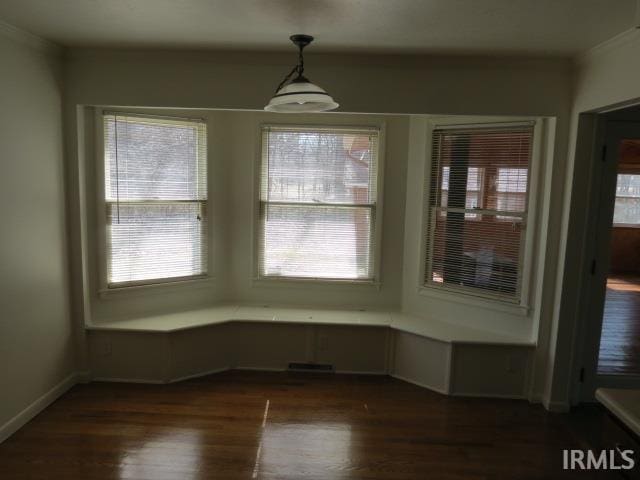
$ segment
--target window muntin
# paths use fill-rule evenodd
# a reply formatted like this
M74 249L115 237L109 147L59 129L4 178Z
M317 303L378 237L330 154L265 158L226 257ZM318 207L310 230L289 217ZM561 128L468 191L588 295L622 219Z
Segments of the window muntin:
M616 193L613 224L619 226L640 226L640 174L617 174Z
M262 130L262 163L260 187L260 228L258 270L259 277L370 281L376 280L375 251L377 220L377 199L379 130L371 128L265 126Z
M425 286L442 288L516 302L520 300L522 278L530 166L533 143L533 125L500 127L483 126L470 128L436 128L433 133L430 194L426 200L427 218L425 273Z
M106 279L108 287L155 283L201 276L207 274L207 243L206 126L204 122L198 121L110 113L103 116L106 220Z

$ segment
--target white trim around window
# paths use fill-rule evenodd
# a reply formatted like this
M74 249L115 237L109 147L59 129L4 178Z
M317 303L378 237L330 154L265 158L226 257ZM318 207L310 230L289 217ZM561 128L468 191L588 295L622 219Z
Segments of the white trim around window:
M98 293L100 297L126 293L135 295L156 290L160 292L192 287L200 284L204 286L213 279L209 274L211 267L211 259L208 253L211 234L211 209L207 207L207 192L209 184L207 172L209 162L207 145L207 121L200 118L191 118L175 115L160 115L123 109L115 110L103 108L96 108L94 118L95 169L93 177L95 181L96 194L97 258ZM123 117L156 119L167 123L174 122L178 124L200 124L198 135L205 136L197 141L204 144L203 150L197 151L199 167L205 172L203 179L200 173L197 187L202 193L187 202L203 205L203 214L198 216L203 224L201 244L203 259L202 271L192 275L178 275L165 278L150 278L139 280L110 283L108 277L109 268L108 247L108 228L105 171L104 117L112 114L122 115ZM186 203L177 198L168 203Z
M256 141L256 152L254 182L253 276L253 284L287 284L291 286L310 284L340 285L371 286L379 288L381 283L380 263L381 259L382 226L385 137L385 126L383 122L373 125L342 124L322 125L301 123L291 124L280 124L271 122L258 125ZM263 135L268 129L295 132L335 131L344 134L351 132L358 134L369 132L375 135L377 146L375 172L372 186L375 190L375 194L371 200L360 204L334 199L326 203L330 208L364 208L370 212L370 218L373 223L370 227L369 274L364 278L348 278L350 275L336 276L316 276L305 274L297 276L290 273L283 275L264 275L263 246L265 242L264 220L262 214L266 205L263 179L268 163L268 155L263 155ZM303 208L307 206L321 208L325 203L316 201L308 203L306 198L302 202L290 201L282 202L288 205L300 204ZM280 203L276 200L268 203L276 206Z
M422 204L420 250L420 267L418 271L417 288L419 294L438 299L478 306L518 315L528 315L532 301L533 260L536 246L536 239L540 182L542 173L544 169L542 152L543 136L543 119L527 117L523 118L451 117L429 119L426 134L426 147L424 165L424 177L422 187ZM522 273L517 298L512 298L479 290L451 285L438 285L424 281L428 267L429 237L430 213L427 207L431 193L431 165L434 130L465 129L496 127L503 127L533 125L533 139L529 172L529 184L526 216L523 220L526 226L520 260Z

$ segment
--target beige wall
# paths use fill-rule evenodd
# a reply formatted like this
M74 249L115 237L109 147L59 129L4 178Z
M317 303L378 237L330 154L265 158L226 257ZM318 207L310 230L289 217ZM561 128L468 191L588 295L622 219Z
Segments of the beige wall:
M556 59L544 60L501 58L402 56L367 56L310 54L307 59L309 77L327 89L341 104L340 111L362 113L548 116L557 119L552 162L554 167L541 202L541 222L548 227L546 250L539 269L540 290L538 319L494 322L492 312L470 315L452 303L446 307L484 328L522 332L538 332L538 322L543 336L551 318L555 288L558 235L562 210L549 208L563 199L565 159L571 93L571 71L568 62ZM77 143L84 135L78 135L77 112L78 105L93 105L241 109L261 109L292 62L291 55L238 53L72 49L67 54L65 65L65 84L67 88L65 115L67 129L71 215L74 220L87 217L81 214L83 192L78 187L78 175L83 174L82 162L78 162ZM232 171L233 187L230 197L234 199L231 238L243 245L232 258L233 269L239 274L231 278L237 297L256 301L297 299L314 303L360 304L367 299L379 305L397 304L400 285L398 252L404 248L397 240L402 234L402 200L396 196L402 189L398 182L406 166L388 161L389 186L385 191L385 268L385 285L379 293L351 291L334 292L318 287L290 289L285 285L266 288L251 285L249 268L250 252L246 246L250 242L246 184L236 189L247 172L254 144L236 139L232 144L241 146ZM82 278L88 274L81 261L81 245L86 252L87 225L76 224L72 230L74 280L79 292L83 292ZM408 129L408 120L389 121L389 137L400 137L402 128ZM417 209L423 198L411 191L405 196L407 209ZM406 250L404 265L417 265L421 260L415 249ZM242 117L232 114L230 125L239 134L246 132ZM74 306L81 315L87 310L87 300L92 292L86 291ZM536 364L537 375L545 375L546 353L542 347L542 358ZM404 291L416 290L415 280L405 276ZM416 303L409 308L412 313L424 316L426 310ZM419 242L414 230L407 230L406 242ZM413 216L405 224L416 226Z
M233 287L229 246L232 241L230 224L234 211L230 196L233 189L231 185L231 171L234 160L231 143L232 133L230 122L230 112L218 112L202 110L181 110L137 109L152 115L171 115L202 118L207 124L208 186L209 243L208 268L210 280L176 286L169 284L155 286L151 288L127 289L106 294L100 292L106 290L104 277L106 262L100 237L104 235L103 224L104 203L97 197L102 190L98 185L102 180L103 161L95 140L101 129L101 109L85 108L82 115L86 134L83 139L85 144L82 166L86 174L83 183L86 193L84 197L87 254L86 259L87 277L88 311L92 322L112 320L191 309L206 306L231 297ZM128 111L132 109L115 107L119 111Z
M20 365L20 369L2 369L0 385L13 385L0 404L0 424L12 417L74 370L73 329L68 313L61 124L61 84L65 86L64 110L72 272L71 279L76 294L72 309L80 321L90 315L96 290L91 290L90 243L96 225L90 225L86 198L94 193L92 185L84 183L86 163L81 158L96 153L85 142L85 129L93 128L89 120L78 123L79 106L92 105L200 108L261 109L292 61L291 55L270 54L72 49L66 53L62 78L56 60L32 47L42 43L11 31L0 38L0 59L7 74L0 77L0 91L11 93L2 97L0 115L3 211L1 288L3 292L0 347L5 365ZM527 325L539 342L534 361L534 390L543 391L547 404L560 404L568 398L575 326L575 290L566 274L580 262L580 249L564 249L580 236L580 220L569 230L569 209L573 192L584 193L573 183L577 154L574 148L578 134L578 113L640 98L640 32L635 31L591 52L580 61L573 86L571 68L565 61L498 58L324 55L307 55L309 77L324 87L342 104L341 111L365 113L551 116L557 120L553 166L542 203L541 220L548 228L547 245L537 281L541 283L539 325ZM422 201L409 186L405 197L400 180L406 173L406 164L388 160L386 175L390 180L384 208L394 213L385 215L385 280L390 282L378 293L333 293L304 288L296 292L300 299L332 303L374 301L383 306L398 303L400 294L399 259L404 253L404 266L419 263L412 229L404 237L415 245L409 250L398 241L402 234L401 211L406 200L407 213ZM220 193L234 201L231 228L222 234L221 246L239 240L242 249L228 261L233 273L221 290L255 301L287 298L287 287L255 287L248 281L245 177L248 167L244 159L252 154L250 144L237 143L246 126L239 114L231 112L219 132L236 137L237 150L226 152L234 162L222 175L234 188ZM105 307L101 314L143 311L151 304L157 309L176 308L175 297L158 294L154 297L134 295ZM408 119L397 118L388 120L389 137L400 139L409 127ZM195 293L178 306L182 307L216 298ZM404 276L404 292L415 289L414 278ZM418 304L405 303L416 314L426 313ZM511 328L484 322L479 315L480 327ZM582 206L574 194L574 207Z
M376 327L333 325L308 325L271 322L241 322L213 325L173 332L125 332L98 330L90 331L88 337L91 371L94 378L101 379L162 383L234 368L247 369L286 370L291 362L313 362L332 365L338 373L355 372L373 374L385 374L388 370L388 360L389 328ZM446 365L436 364L431 368L445 371ZM352 347L357 343L358 349Z
M553 170L554 161L561 163L562 156L542 152L532 160L531 179L539 193L531 203L534 219L527 223L527 249L534 251L530 267L522 281L528 288L528 292L522 294L524 306L499 304L469 296L463 297L422 288L425 283L422 278L425 252L424 212L423 199L426 194L425 177L428 167L424 159L430 155L430 141L425 132L444 119L412 116L410 125L407 185L404 260L404 286L402 294L402 308L406 312L486 330L521 338L530 338L535 342L537 338L538 328L543 311L540 300L544 284L535 279L544 279L545 269L544 263L549 245L546 241L548 226L548 209L545 205L545 198L552 193L550 182L544 178L546 172ZM505 121L509 118L477 117L457 117L457 122L470 123ZM544 127L548 120L540 119L540 136L546 138L541 144L548 143L550 148L554 149L554 141L544 132L553 130L552 123Z
M37 40L0 25L0 60L3 72L0 76L0 214L3 232L0 236L0 356L0 428L74 372L74 333L69 312L63 174L60 64L55 54Z
M576 391L577 372L580 368L582 359L581 340L575 335L587 320L580 308L579 292L582 284L580 280L588 277L585 260L586 228L588 216L587 207L592 193L589 189L591 171L590 167L594 141L596 135L594 118L582 115L591 112L597 112L640 101L640 30L633 29L589 51L577 60L569 139L569 147L564 198L557 205L562 205L563 219L559 229L561 236L561 255L558 259L557 282L555 295L553 320L550 324L547 382L544 387L546 401L551 405L567 404L571 393Z
M572 123L576 120L575 116L579 113L603 108L625 103L640 98L640 59L637 54L640 47L640 30L633 29L591 50L578 59L577 71L574 94Z
M554 59L541 60L492 57L455 57L431 56L317 54L310 52L305 57L309 78L329 91L339 103L341 112L376 113L543 115L559 115L566 121L570 104L570 65L566 60ZM262 110L277 85L296 59L289 54L229 52L148 51L95 49L72 49L66 52L66 68L67 104L150 106L164 106L194 108L250 109Z
M103 210L97 197L99 176L97 170L102 168L100 155L94 144L94 121L98 121L92 108L85 110L87 153L84 159L86 204L88 282L87 286L92 322L96 322L198 308L222 301L316 305L399 309L401 293L406 161L409 116L332 114L314 115L282 115L248 111L137 109L150 114L195 116L204 119L208 124L209 198L209 270L212 280L177 287L169 285L100 294L100 275L104 275L104 257L100 247L99 228ZM384 135L382 158L384 163L384 193L382 213L378 218L381 223L381 285L362 285L307 282L286 282L270 280L255 281L254 234L257 214L256 179L260 144L258 132L262 123L282 123L375 126L382 128Z
M350 115L346 114L296 115L269 114L262 112L235 112L230 116L232 154L226 163L232 172L231 193L229 201L232 211L230 227L232 231L232 261L233 297L237 301L268 303L297 303L301 304L398 309L400 305L402 281L402 264L407 148L409 117L394 115ZM266 280L254 281L254 262L255 254L253 250L255 217L255 168L260 146L257 135L261 123L287 123L380 126L384 133L383 153L384 169L380 171L384 184L382 215L377 218L382 224L381 260L380 271L381 285L361 285L282 282Z

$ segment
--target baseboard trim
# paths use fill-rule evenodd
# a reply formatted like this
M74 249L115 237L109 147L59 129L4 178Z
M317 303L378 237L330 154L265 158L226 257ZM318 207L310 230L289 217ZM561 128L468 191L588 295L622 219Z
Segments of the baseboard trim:
M382 376L384 376L388 375L388 372L383 370L377 371L368 371L346 370L337 370L333 373L337 374L354 375Z
M530 403L535 404L543 404L543 398L542 394L536 393L532 393L527 398Z
M87 371L77 375L79 376L78 382L86 383L90 381L117 383L131 383L154 384L170 384L220 373L232 370L246 371L281 372L290 371L286 368L268 367L235 367L225 366L227 367L218 368L174 378L168 380L152 379L144 379L113 377L98 377L92 378ZM343 374L372 375L387 375L386 371L361 371L340 370L326 373Z
M152 384L157 385L170 383L166 380L146 379L127 378L113 377L95 377L90 381L97 382L120 383L129 383L148 384Z
M387 375L388 373L382 370L380 371L366 371L344 370L325 371L303 370L290 370L289 368L265 367L231 367L226 370L262 371L269 372L280 372L291 371L299 373L316 373L339 374L371 375Z
M77 375L77 383L81 383L85 384L91 382L92 380L91 372L89 371L79 371L81 372L77 372L76 377Z
M221 373L232 369L229 367L223 367L221 368L213 369L208 371L197 373L171 379L168 383L175 383L188 380L202 377L214 374Z
M542 401L543 405L549 412L560 413L565 413L570 411L570 407L568 402L556 401L546 402Z
M284 367L283 368L273 367L250 367L246 366L240 367L241 366L238 366L229 368L230 370L251 371L277 372L283 372L288 370L288 368Z
M391 372L390 376L394 378L414 385L431 390L432 391L445 395L449 395L449 392L444 388L437 387L413 380L403 376Z
M453 392L449 395L457 397L483 398L503 399L508 400L527 400L526 396L521 394L520 395L510 394L498 394L466 392Z
M79 381L80 374L74 373L65 378L38 398L6 423L0 427L0 444L7 439L52 403L65 393Z

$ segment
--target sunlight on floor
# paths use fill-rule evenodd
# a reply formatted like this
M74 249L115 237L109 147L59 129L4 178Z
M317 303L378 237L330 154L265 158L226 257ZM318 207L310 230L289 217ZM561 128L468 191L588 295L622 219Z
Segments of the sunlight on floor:
M168 432L147 438L139 448L127 449L119 463L119 479L146 478L151 474L155 466L159 472L175 469L176 474L180 476L181 480L194 480L200 478L202 430L180 429L171 428Z

